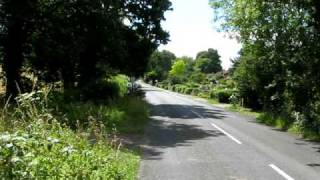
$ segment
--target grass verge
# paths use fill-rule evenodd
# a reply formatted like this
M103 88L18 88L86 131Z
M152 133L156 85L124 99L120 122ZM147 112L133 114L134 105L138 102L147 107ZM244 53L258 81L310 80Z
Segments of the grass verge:
M27 94L23 94L17 98L17 102L15 106L10 107L6 105L2 110L0 116L0 176L5 179L131 179L136 179L140 158L138 153L124 148L112 138L114 134L121 133L141 133L148 119L147 104L138 97L128 97L118 100L114 100L103 105L99 104L78 102L68 103L64 102L55 96L55 99L47 92L35 92Z

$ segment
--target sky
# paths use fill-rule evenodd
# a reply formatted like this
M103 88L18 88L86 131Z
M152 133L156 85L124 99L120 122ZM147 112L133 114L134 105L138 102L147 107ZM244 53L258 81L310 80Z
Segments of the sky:
M230 59L238 56L238 53L242 46L234 39L230 39L223 33L218 33L214 25L213 18L214 16L213 11L209 5L209 0L171 0L173 9L173 11L166 12L165 16L166 20L162 24L163 28L170 33L170 42L166 45L159 46L159 50L168 50L172 52L179 57L183 56L187 56L195 58L196 54L201 51L211 48L217 49L219 54L221 57L222 65L224 69L228 69L232 65Z

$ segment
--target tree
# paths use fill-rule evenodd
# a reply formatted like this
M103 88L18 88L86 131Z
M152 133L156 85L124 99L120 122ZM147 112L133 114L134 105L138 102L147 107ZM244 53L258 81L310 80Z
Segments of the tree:
M155 78L160 81L165 80L168 76L170 70L174 59L176 59L176 56L172 53L169 51L164 50L160 52L159 51L155 51L150 58L148 66L148 71L150 72L154 72L156 77Z
M222 70L221 62L220 57L217 51L218 50L211 49L211 48L207 50L209 51L203 51L198 53L196 57L196 65L199 70L203 73L209 74L212 73L216 73Z
M192 57L184 56L175 60L183 60L185 64L186 68L184 69L186 69L185 74L186 77L190 77L194 71L195 62L193 58Z
M216 18L222 25L221 30L225 31L238 35L243 46L238 68L235 71L235 75L240 92L243 97L247 98L254 93L258 101L267 109L279 114L286 114L290 117L294 116L293 121L306 127L315 129L319 132L320 123L318 119L320 115L320 107L316 104L320 104L320 73L319 69L320 65L320 46L319 42L320 38L319 27L319 1L312 0L308 1L262 1L236 0L229 1L225 0L212 0L211 3L215 11Z
M172 66L172 67L169 73L169 76L173 84L177 84L182 82L182 81L185 77L186 69L187 71L186 67L186 64L184 60L182 59L177 59Z
M3 54L4 52L3 61L4 65L3 67L6 74L6 97L18 95L19 88L22 88L21 84L21 80L20 73L24 59L24 54L26 51L26 42L31 29L32 23L34 18L35 8L37 4L36 0L28 0L24 1L14 0L6 0L1 2L0 7L0 23L2 38Z

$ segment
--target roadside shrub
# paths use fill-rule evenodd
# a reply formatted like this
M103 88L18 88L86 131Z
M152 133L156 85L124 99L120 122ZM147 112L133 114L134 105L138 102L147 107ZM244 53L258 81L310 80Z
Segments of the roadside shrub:
M184 94L186 94L190 95L192 93L193 89L188 87L188 88L185 89Z
M198 96L202 98L209 98L210 96L208 92L205 92L204 91L200 92L197 96Z
M83 89L82 90L82 94L80 100L89 100L100 101L104 101L108 98L115 99L115 98L124 97L128 92L128 81L129 83L128 77L127 77L123 75L116 75L118 76L114 76L107 79L101 79L97 82L88 82L87 86Z
M197 88L201 85L193 82L190 82L186 84L188 87L193 88Z
M168 90L173 91L175 91L175 86L173 85L169 85L168 88Z
M215 89L210 92L210 98L215 99L216 99L221 103L230 103L230 98L235 92L234 90L226 89Z
M267 125L274 126L278 128L283 130L287 130L292 124L292 122L289 117L281 117L283 116L272 114L274 113L264 112L266 113L262 113L257 117L257 121L261 123L263 123Z
M175 85L175 91L180 93L184 93L185 91L186 88L187 90L187 86L182 84L179 84Z
M129 80L127 76L123 75L116 75L118 76L113 76L110 80L110 82L114 83L114 85L115 83L117 87L118 86L119 91L117 95L119 97L124 97L128 92L128 86Z
M191 95L196 96L199 94L200 90L198 88L194 88L191 93Z

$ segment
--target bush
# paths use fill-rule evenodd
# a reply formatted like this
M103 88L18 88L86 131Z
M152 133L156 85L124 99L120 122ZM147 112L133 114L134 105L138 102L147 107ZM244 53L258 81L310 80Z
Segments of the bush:
M209 98L210 97L209 93L205 92L201 92L196 96L198 96L202 98Z
M184 92L184 94L186 94L190 95L192 93L193 89L194 88L186 88Z
M184 93L185 91L186 88L187 90L187 86L186 85L178 84L176 85L175 86L175 91L180 93Z
M234 90L226 89L215 89L210 92L210 98L215 99L216 99L221 103L230 103L230 98L234 93L235 95L235 91Z
M272 113L264 112L266 113L262 113L257 117L257 121L261 123L263 123L267 125L274 126L278 128L283 130L287 130L292 124L292 121L288 120L291 118L286 117L282 117L278 115L276 115Z
M191 95L196 96L199 94L200 90L198 88L194 88L191 93Z
M82 97L79 99L84 100L104 101L108 98L115 99L120 97L124 97L128 92L128 81L129 83L128 77L127 77L123 75L118 75L112 77L108 79L102 79L97 82L89 82L87 86L83 89L82 90Z

